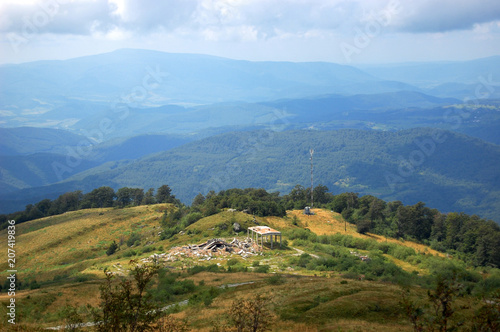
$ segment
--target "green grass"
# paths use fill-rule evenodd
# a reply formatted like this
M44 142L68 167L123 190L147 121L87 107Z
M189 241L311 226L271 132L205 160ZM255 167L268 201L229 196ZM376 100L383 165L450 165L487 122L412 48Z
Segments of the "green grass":
M306 328L331 330L344 329L360 330L383 329L388 331L411 330L409 323L399 307L400 288L392 283L382 281L383 276L373 276L373 281L357 279L368 265L349 255L351 249L380 260L380 267L396 264L406 271L413 280L428 280L427 274L446 264L456 262L445 258L415 253L410 242L404 243L389 242L373 237L326 233L344 225L341 216L325 211L308 220L309 228L331 237L336 243L328 245L329 237L316 237L316 242L308 238L291 240L288 248L272 250L265 248L262 254L244 259L236 254L201 262L196 258L183 258L166 264L173 270L180 273L179 282L189 279L196 285L196 310L191 307L183 309L175 315L189 320L193 327L208 330L215 317L224 317L234 298L247 298L257 293L268 296L276 317L275 331L302 331ZM16 252L21 261L18 267L20 281L36 281L42 288L31 290L25 288L16 295L23 307L19 309L19 318L25 323L47 326L54 326L63 321L63 313L68 303L80 307L90 304L96 306L99 300L98 289L106 268L116 271L118 262L126 273L129 260L147 257L162 247L167 251L173 246L200 243L211 237L225 237L229 240L236 236L232 230L232 222L239 222L243 228L255 225L251 216L238 212L224 212L202 219L186 228L184 234L177 234L168 240L160 241L158 234L163 205L120 209L101 209L73 212L20 224L18 230ZM291 223L291 218L256 218L260 225L268 225L279 230L300 229ZM310 263L333 258L353 264L345 269L326 269ZM206 293L212 287L253 280L254 284L232 288L220 293ZM118 244L121 237L125 242L114 255L108 256L104 252L114 239ZM465 317L472 317L473 309L465 303L473 299L468 298L456 312ZM141 234L141 245L131 248L127 247L126 242L133 233ZM292 246L321 258L303 258ZM426 298L426 289L414 287L413 292L421 298ZM247 269L248 273L211 272L209 267L218 265L217 271L243 271ZM198 267L199 273L188 274L188 268ZM2 292L0 302L5 303L9 298ZM227 230L221 231L218 225L228 225ZM419 277L414 275L412 271L418 271ZM296 213L300 221L304 217ZM0 268L6 270L5 262ZM5 230L0 235L5 236Z

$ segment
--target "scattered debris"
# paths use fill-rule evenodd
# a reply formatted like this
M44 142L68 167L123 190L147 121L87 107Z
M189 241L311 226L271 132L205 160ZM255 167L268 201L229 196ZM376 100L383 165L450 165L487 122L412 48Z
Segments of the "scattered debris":
M172 248L169 253L154 254L141 260L143 262L152 262L156 264L163 262L173 262L185 257L199 258L199 261L209 261L221 256L239 255L243 258L246 258L252 255L256 255L260 251L260 247L250 239L248 238L242 241L234 238L230 243L223 239L218 239L216 238L197 245L190 245Z

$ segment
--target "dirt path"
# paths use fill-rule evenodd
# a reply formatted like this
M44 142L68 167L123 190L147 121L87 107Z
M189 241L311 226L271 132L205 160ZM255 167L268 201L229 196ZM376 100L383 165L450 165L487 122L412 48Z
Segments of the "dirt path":
M293 248L293 247L291 248L297 251L297 253L295 254L292 255L294 256L299 256L305 253L304 251L297 248ZM316 259L320 257L317 255L308 253L310 256L316 258Z

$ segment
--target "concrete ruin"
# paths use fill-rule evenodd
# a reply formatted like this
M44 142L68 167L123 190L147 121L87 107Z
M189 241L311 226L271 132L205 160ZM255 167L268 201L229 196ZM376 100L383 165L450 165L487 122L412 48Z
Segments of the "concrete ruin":
M273 243L277 242L277 238L279 235L279 243L281 249L282 237L281 232L278 231L267 226L254 226L247 229L247 237L251 237L252 241L258 244L259 242L259 235L260 237L260 244L262 248L264 244L264 240L271 243L271 250L273 247ZM273 240L274 237L274 241Z

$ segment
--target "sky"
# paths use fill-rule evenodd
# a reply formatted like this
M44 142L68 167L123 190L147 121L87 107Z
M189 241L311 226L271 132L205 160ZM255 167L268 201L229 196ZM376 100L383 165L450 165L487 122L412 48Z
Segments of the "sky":
M255 61L324 61L345 64L358 64L436 61L461 61L500 54L500 0L494 0L1 0L0 5L0 63L15 63L51 59L64 59L108 52L122 48L148 49L174 53L199 53Z

